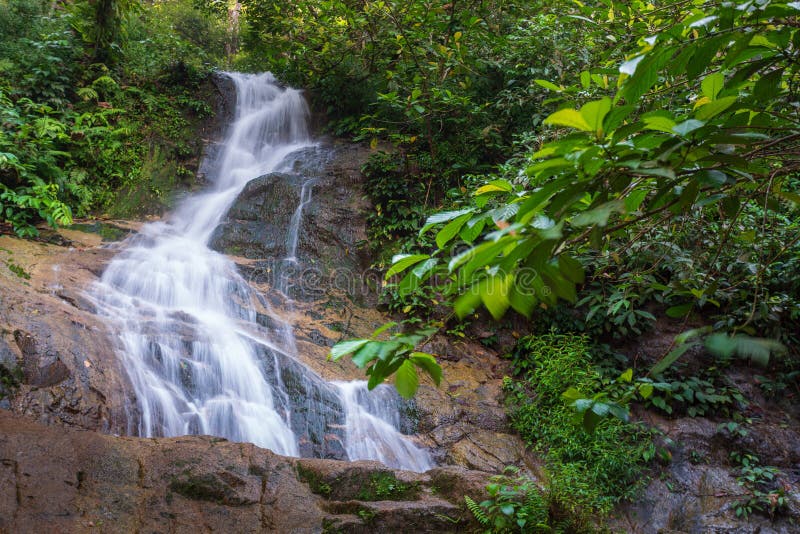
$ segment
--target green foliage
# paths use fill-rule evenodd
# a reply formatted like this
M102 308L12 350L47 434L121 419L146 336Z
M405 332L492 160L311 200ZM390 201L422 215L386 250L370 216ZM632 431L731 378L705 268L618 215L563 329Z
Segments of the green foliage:
M734 451L731 455L731 460L738 464L740 473L736 479L738 484L747 491L747 496L734 502L733 506L737 517L747 518L750 514L757 512L773 517L787 506L787 497L778 480L783 474L778 468L770 466L762 466L757 456L747 453L742 453Z
M678 3L666 6L605 4L607 8L588 7L582 16L598 23L589 27L593 39L626 21L620 47L600 52L597 68L580 74L580 85L570 86L542 81L538 85L553 91L562 108L542 121L555 128L526 162L517 163L516 172L488 177L461 208L431 216L422 231L436 227L436 250L429 255L433 265L424 275L454 299L454 311L463 318L482 305L497 319L510 308L526 316L562 301L586 305L590 320L602 316L609 333L623 337L645 331L655 318L644 306L652 300L668 306L668 315L681 318L695 310L720 309L715 327L755 335L763 325L790 338L792 329L778 326L787 320L794 326L797 295L793 273L786 292L775 283L788 275L780 266L797 262L799 240L794 214L798 202L794 155L798 124L792 111L795 66L791 52L797 30L785 21L797 11L790 5L768 2L760 7ZM579 301L579 291L586 282L585 256L606 258L589 281L590 293ZM742 337L737 346L759 359L771 352L765 339L754 343L749 351ZM638 256L639 266L631 271L619 253ZM647 239L655 236L658 242L648 251ZM724 43L728 54L718 54Z
M724 383L725 379L719 375L716 369L704 369L697 375L685 377L677 377L671 380L660 380L660 382L668 385L668 387L661 387L658 392L647 399L650 404L669 414L678 413L684 413L690 416L729 415L735 410L748 406L746 401L739 390L734 386Z
M414 397L419 385L418 369L424 371L438 387L443 372L432 355L415 350L417 346L428 340L435 330L420 330L413 333L392 333L386 341L376 339L383 333L398 325L394 323L387 323L376 330L369 339L357 339L340 342L332 347L328 357L335 361L346 355L351 354L353 363L360 368L366 368L366 373L369 377L368 388L371 390L381 384L390 376L394 374L394 385L400 395L406 398Z
M479 504L469 497L465 495L465 502L467 507L478 522L485 528L487 533L523 532L527 533L550 532L549 519L549 506L545 497L532 479L524 476L520 476L517 468L507 468L504 475L495 476L486 487L489 498Z
M384 473L378 472L370 475L369 481L360 488L359 492L356 496L356 500L367 501L394 500L407 500L414 497L418 491L418 487L414 484L409 484L398 481L396 477L391 473Z
M397 244L407 241L419 231L419 221L425 217L425 206L420 202L420 198L425 195L425 187L418 177L406 171L408 161L404 162L401 156L381 152L371 155L362 169L367 181L365 189L368 194L374 209L367 214L369 246L374 251L380 251L391 243ZM396 248L399 252L403 250L402 245Z
M18 366L7 367L0 363L0 401L13 394L23 381L23 370Z
M73 28L93 49L93 60L110 66L119 59L124 30L123 21L140 8L139 0L80 0L68 5L72 13L71 22Z
M441 201L449 189L462 186L458 181L463 174L488 169L511 155L516 136L541 122L546 91L533 80L562 74L567 66L585 61L587 54L574 19L559 19L550 8L505 0L442 3L385 1L350 2L295 0L278 4L261 0L245 0L244 4L243 48L235 63L249 69L270 70L290 83L308 88L313 101L334 120L331 127L337 134L348 133L376 144L380 140L390 141L405 164L402 171L425 189L425 204Z
M586 433L580 424L583 414L577 418L562 396L569 387L591 394L603 384L603 377L593 366L586 337L573 335L546 334L521 339L514 354L513 369L520 378L516 380L508 379L505 383L508 405L514 426L531 446L545 454L548 475L547 490L555 510L554 517L580 525L587 523L593 514L606 514L620 500L632 498L646 480L644 472L648 434L634 425L627 425L618 419L597 419L593 433Z
M376 512L372 510L367 508L362 507L358 510L357 514L361 519L364 523L369 524L373 521L376 515Z
M303 467L302 465L298 464L297 467L298 476L302 481L307 483L312 492L322 496L327 497L331 494L332 488L317 472Z
M53 10L51 4L42 0L3 0L0 12L0 137L0 220L10 223L19 236L34 236L40 220L54 226L71 224L73 215L81 217L106 208L121 213L113 204L124 202L135 191L150 190L128 203L147 210L163 200L163 193L188 174L184 166L198 155L197 137L192 133L191 123L211 113L198 91L199 83L208 76L213 50L208 53L175 33L172 25L191 18L192 11L183 1L155 4L141 13L133 0L72 4L68 10ZM85 58L101 50L122 60L113 71L100 63L89 63ZM103 29L95 24L99 10L106 10L104 17L114 28ZM76 38L73 28L95 33L84 35L92 46ZM167 37L182 47L182 55L164 45ZM171 173L168 178L155 180L156 169ZM194 59L183 64L182 59L190 55ZM146 31L150 41L141 35Z

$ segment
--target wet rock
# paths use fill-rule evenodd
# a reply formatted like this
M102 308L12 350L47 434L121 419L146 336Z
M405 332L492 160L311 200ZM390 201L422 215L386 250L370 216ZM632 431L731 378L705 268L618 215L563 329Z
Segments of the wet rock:
M29 334L20 330L14 330L14 338L23 356L24 365L25 383L39 387L47 387L60 383L69 377L70 373L68 369L57 352L48 351L41 354L37 349L36 340Z
M16 354L11 348L6 341L0 338L0 366L4 367L8 371L10 371L17 367L18 363Z
M718 427L718 422L703 418L689 418L667 419L647 412L647 421L663 433L663 445L669 448L672 460L663 468L660 477L652 479L635 502L621 507L614 525L637 531L701 533L787 533L796 531L796 525L800 519L800 502L797 489L800 478L795 474L796 463L790 451L799 440L798 425L783 426L765 421L757 421L747 427L745 439L733 436ZM788 505L772 519L756 512L745 519L736 516L735 502L749 498L748 489L738 483L738 465L729 457L732 451L757 453L760 465L774 465L781 471L777 482L786 492Z
M298 438L300 456L345 460L347 456L344 446L344 437L345 417L341 401L334 387L319 378L308 373L294 360L282 354L263 348L261 358L265 366L265 375L269 377L277 377L284 385L288 397L283 397L276 392L273 401L277 407L285 413L290 414L289 423L292 430Z
M283 258L287 253L286 230L289 226L291 218L299 202L298 176L281 173L272 173L251 180L240 193L223 221L215 230L210 241L211 248L228 254L250 258Z
M255 265L241 266L248 280L278 287L293 298L303 300L319 300L332 290L344 292L359 302L374 302L381 278L375 273L369 274L370 259L361 245L366 238L365 211L370 207L365 198L360 168L369 153L368 149L357 145L328 146L305 148L289 156L281 172L260 177L250 182L240 194L213 235L210 244L215 250L260 261ZM287 256L287 229L299 204L303 183L310 192L310 198L303 208L297 239L297 263L281 261Z
M66 230L75 248L29 242L0 235L0 248L13 252L15 260L31 277L23 283L19 278L5 276L0 269L0 293L3 301L0 307L0 351L8 364L13 359L22 372L21 385L10 393L6 407L18 414L24 414L42 422L121 432L126 428L126 407L130 401L124 392L129 391L124 369L120 367L106 326L88 308L93 306L77 306L61 297L65 287L74 293L92 283L114 251L102 247L101 236ZM69 265L70 269L62 269L61 265Z

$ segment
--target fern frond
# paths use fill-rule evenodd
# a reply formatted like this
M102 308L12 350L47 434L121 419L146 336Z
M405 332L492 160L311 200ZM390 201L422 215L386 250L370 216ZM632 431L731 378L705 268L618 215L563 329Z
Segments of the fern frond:
M481 506L468 496L464 497L468 509L472 513L475 518L482 526L486 526L489 524L490 520Z

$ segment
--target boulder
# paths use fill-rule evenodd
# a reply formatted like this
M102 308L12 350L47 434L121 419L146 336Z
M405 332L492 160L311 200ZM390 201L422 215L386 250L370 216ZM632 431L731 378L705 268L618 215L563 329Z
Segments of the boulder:
M0 410L0 531L25 533L46 532L196 532L200 530L214 532L459 532L477 527L464 507L462 491L487 483L489 474L458 470L435 470L426 475L390 470L374 462L348 462L286 458L248 444L240 444L209 436L152 439L126 438L40 425Z

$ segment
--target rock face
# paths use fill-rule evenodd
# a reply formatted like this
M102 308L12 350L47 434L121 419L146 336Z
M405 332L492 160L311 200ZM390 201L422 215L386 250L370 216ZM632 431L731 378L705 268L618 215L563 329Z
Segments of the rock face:
M457 532L474 527L462 503L465 491L479 498L489 475L457 468L438 468L423 474L393 471L373 462L346 463L328 460L301 460L282 457L249 444L239 444L208 437L146 439L114 437L91 432L45 427L0 411L0 532L234 532Z
M800 519L800 489L797 470L800 460L798 425L789 428L768 419L752 422L745 435L733 435L721 428L713 421L703 418L664 419L649 414L648 423L663 433L663 444L670 452L670 463L662 468L661 475L650 482L636 501L621 507L615 526L621 529L648 532L722 533L748 534L756 532L789 534L796 531ZM736 516L735 503L750 497L748 488L737 483L738 467L730 457L731 451L753 451L760 458L760 465L778 467L777 483L785 492L788 505L773 518L755 512L744 520Z
M80 291L97 277L113 252L100 246L100 238L93 235L67 231L62 235L71 237L68 246L24 241L0 235L0 336L0 365L19 380L20 386L6 402L6 407L45 423L57 423L82 428L112 432L125 431L125 391L130 391L125 373L118 364L107 327L94 315L92 306ZM7 267L9 263L19 267L28 278L20 278Z
M286 231L300 199L301 177L285 173L272 173L251 180L242 191L221 224L216 228L211 241L212 248L225 253L250 258L271 257L282 258L287 255Z
M361 284L370 263L359 244L366 239L364 212L370 206L364 198L360 168L369 152L358 145L324 145L303 149L289 156L283 170L254 179L241 192L211 239L210 246L220 252L253 260L247 268L251 278L275 282L267 273L281 273L291 281L291 296L305 300L320 299L332 285ZM298 263L280 263L290 253L287 233L304 192L306 196L302 212L302 221L298 229L296 256ZM350 294L365 293L360 286L351 289Z

